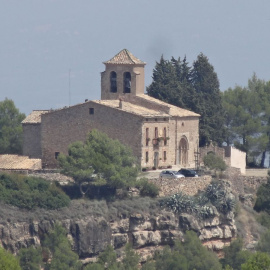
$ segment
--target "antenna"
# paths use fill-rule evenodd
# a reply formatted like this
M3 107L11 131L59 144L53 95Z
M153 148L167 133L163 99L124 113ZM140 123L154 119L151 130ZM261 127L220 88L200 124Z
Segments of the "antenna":
M71 102L71 98L70 85L70 79L71 69L69 69L69 107Z

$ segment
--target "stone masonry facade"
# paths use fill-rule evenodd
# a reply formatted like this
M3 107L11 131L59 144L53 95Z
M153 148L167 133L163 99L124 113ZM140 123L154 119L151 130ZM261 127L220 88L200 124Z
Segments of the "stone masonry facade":
M118 140L131 148L141 167L166 167L172 165L191 168L195 167L195 153L198 149L199 133L199 115L195 113L166 103L144 94L144 65L146 64L124 49L110 60L104 63L106 68L101 77L101 100L94 100L56 110L40 111L34 111L22 122L24 133L24 144L23 148L24 154L34 158L41 158L43 168L58 168L57 157L59 153L68 154L68 146L75 141L85 141L90 131L95 128L105 133L110 137Z

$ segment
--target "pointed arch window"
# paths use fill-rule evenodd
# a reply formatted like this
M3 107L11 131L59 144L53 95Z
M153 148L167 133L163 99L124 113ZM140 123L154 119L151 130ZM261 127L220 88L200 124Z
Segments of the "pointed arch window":
M130 72L125 72L124 75L123 80L124 78L123 85L124 87L123 92L126 93L130 93L131 91L131 76Z
M114 93L118 92L117 91L117 76L116 72L112 71L110 74L110 91Z

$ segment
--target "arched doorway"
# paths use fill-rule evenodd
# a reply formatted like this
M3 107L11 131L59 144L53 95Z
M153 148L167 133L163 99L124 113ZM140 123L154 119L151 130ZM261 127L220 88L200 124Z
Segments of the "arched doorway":
M179 163L180 165L184 165L184 166L188 164L188 144L187 139L183 137L184 138L181 138L179 145Z

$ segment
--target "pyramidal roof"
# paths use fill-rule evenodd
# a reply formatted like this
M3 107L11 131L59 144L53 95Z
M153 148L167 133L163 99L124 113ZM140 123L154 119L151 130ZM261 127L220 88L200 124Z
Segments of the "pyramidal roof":
M146 63L137 58L131 53L126 49L124 49L117 54L111 59L103 63L106 64L141 64L145 65Z

